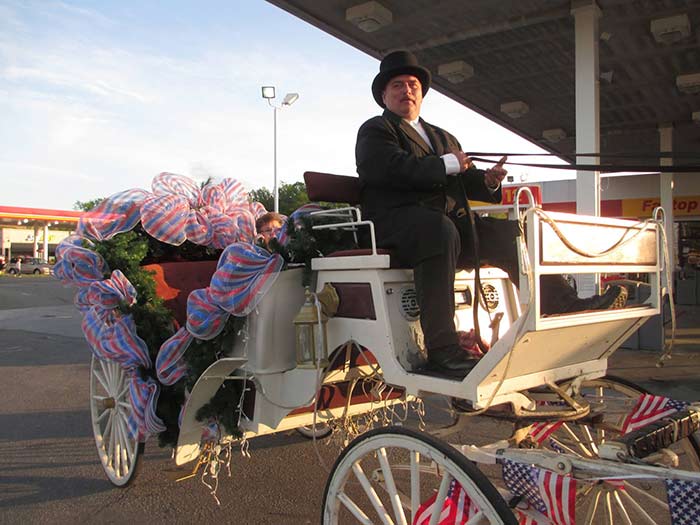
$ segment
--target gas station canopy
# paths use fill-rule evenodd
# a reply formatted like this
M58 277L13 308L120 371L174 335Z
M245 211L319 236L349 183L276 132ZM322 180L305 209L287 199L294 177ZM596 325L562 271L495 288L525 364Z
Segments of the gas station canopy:
M598 7L598 62L601 154L639 154L639 158L601 159L604 163L658 165L659 161L647 156L659 150L659 128L673 125L673 150L680 153L674 164L697 164L697 159L682 159L683 153L700 151L700 0L536 0L380 0L376 1L348 0L267 0L281 8L378 59L394 49L410 49L433 74L433 88L551 152L572 160L576 147L576 114L575 19L571 9L593 5Z

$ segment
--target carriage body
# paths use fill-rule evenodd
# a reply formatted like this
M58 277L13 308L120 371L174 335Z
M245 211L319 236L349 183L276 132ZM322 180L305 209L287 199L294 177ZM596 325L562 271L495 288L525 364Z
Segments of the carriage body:
M482 304L478 315L483 339L493 342L491 349L462 381L420 373L426 359L411 269L392 267L391 256L373 248L312 260L316 293L331 284L340 298L339 310L327 323L327 341L331 365L326 369L297 368L293 318L305 299L298 269L285 270L249 317L246 337L240 338L230 354L210 367L200 378L185 406L176 456L179 465L197 458L201 429L193 414L226 381L247 381L249 392L240 426L248 438L369 411L379 402L391 403L426 394L440 394L464 401L476 410L509 402L515 414L535 410L535 400L522 392L548 384L594 379L606 375L608 358L648 318L660 312L661 276L662 267L658 226L654 222L639 233L639 226L630 221L557 214L557 221L589 240L585 249L600 250L609 247L625 229L637 234L616 251L592 264L570 250L552 235L551 224L534 214L527 222L529 274L523 270L519 293L503 271L496 268L481 268L482 286L489 290L489 304ZM593 311L547 317L540 315L538 276L547 273L601 273L622 271L648 274L650 291L645 303L621 310ZM461 331L473 328L473 311L476 294L474 272L458 272L455 283L456 302L455 323ZM373 369L381 370L382 379L397 397L390 399L370 399L366 396L347 396L348 385L357 374L369 375ZM358 210L351 210L349 222L340 220L338 228L353 228L366 224ZM321 388L333 389L333 401L323 399ZM350 355L349 347L362 358ZM497 315L501 323L492 323Z

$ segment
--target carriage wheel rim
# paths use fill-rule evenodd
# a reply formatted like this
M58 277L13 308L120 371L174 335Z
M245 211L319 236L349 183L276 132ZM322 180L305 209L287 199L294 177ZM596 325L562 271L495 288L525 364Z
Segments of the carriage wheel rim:
M454 479L461 485L478 508L482 518L476 522L493 524L516 523L512 513L486 477L474 467L468 472L443 451L433 445L436 439L403 429L401 435L384 428L370 437L361 436L347 447L343 455L336 463L328 481L324 498L323 521L325 525L337 525L341 511L351 512L358 523L376 523L367 516L380 516L380 523L413 523L419 506L426 501L425 490L420 488L426 479L433 479L434 487L439 499L446 491L450 481ZM385 501L376 501L359 509L359 503L345 492L350 483L361 488L371 501L371 490L365 485L376 481L377 477L381 478ZM400 450L411 458L407 464L392 463L389 458L396 450ZM395 476L399 479L401 470L410 477L403 491L396 488ZM363 470L369 457L369 462L378 461L380 466L372 472ZM462 455L453 448L453 453ZM449 450L449 445L442 443Z
M129 418L132 412L130 400L128 376L116 361L100 360L93 356L91 365L90 386L90 402L93 433L98 454L104 471L111 482L117 486L124 486L131 480L137 465L140 449L138 438L130 436L129 425Z

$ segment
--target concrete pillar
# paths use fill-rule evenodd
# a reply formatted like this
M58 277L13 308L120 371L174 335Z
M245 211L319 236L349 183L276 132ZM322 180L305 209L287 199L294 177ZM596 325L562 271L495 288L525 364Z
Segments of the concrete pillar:
M36 258L38 257L38 237L39 229L37 225L35 224L33 228L33 257Z
M45 222L44 226L43 247L43 262L47 263L49 255L49 224Z
M594 0L572 0L571 11L575 21L575 100L576 122L576 151L583 153L598 153L600 149L600 132L599 73L599 25L600 9ZM596 171L586 171L578 170L576 182L576 208L578 214L600 216L600 173ZM598 277L593 275L577 276L577 283L580 297L590 296L598 291ZM577 163L598 164L600 156L576 156Z
M674 287L673 278L673 274L676 264L676 260L674 232L673 188L674 184L674 173L660 173L660 203L665 212L664 226L666 233L669 258L668 265L668 271L671 272L671 287ZM663 124L658 127L659 135L659 152L670 153L673 151L673 128L672 124ZM660 163L663 166L672 166L674 161L670 158L661 158ZM668 293L673 293L671 288Z

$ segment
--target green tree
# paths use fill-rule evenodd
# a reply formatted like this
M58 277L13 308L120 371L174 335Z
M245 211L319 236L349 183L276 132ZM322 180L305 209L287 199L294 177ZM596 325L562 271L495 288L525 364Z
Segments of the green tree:
M285 215L289 215L303 205L308 203L309 199L306 190L305 184L302 182L289 183L281 183L279 187L279 212ZM250 191L249 195L252 200L262 203L268 211L273 211L274 207L274 196L271 190L264 187L259 189Z
M87 211L91 210L101 203L105 198L96 198L91 200L85 201L76 201L73 206L73 210L83 211Z

